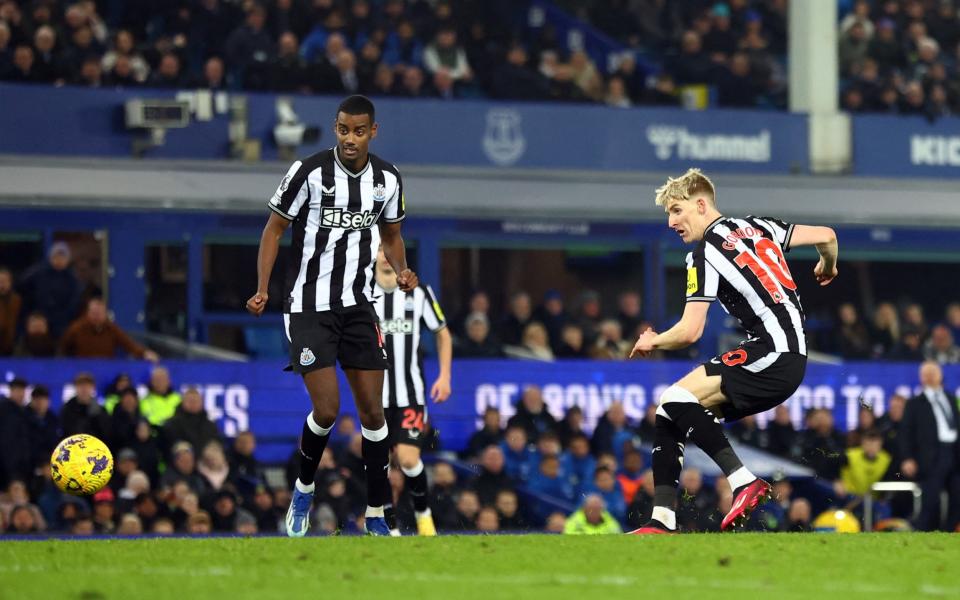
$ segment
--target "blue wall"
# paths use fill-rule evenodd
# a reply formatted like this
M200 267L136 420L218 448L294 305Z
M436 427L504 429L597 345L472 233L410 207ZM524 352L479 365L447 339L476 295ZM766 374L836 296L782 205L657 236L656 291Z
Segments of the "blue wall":
M942 118L932 122L922 117L907 117L875 115L863 115L852 117L853 155L854 173L858 175L929 177L960 177L960 118L952 117Z
M542 386L546 402L557 417L574 404L581 406L590 428L613 400L622 400L631 419L640 419L647 405L661 394L663 388L686 374L696 363L673 361L567 361L555 362L454 360L452 377L453 395L445 404L430 404L429 413L446 449L461 449L477 425L485 406L498 406L505 417L510 416L524 386L531 384ZM262 439L257 452L262 460L277 462L287 460L310 404L299 377L281 372L283 361L236 363L171 361L167 363L176 386L195 385L201 389L210 415L227 435L250 428ZM788 402L795 425L800 426L805 408L820 407L832 409L839 431L854 428L860 401L873 407L877 415L885 411L889 396L895 392L911 396L918 384L916 364L851 363L840 366L810 365L803 385ZM49 386L57 409L61 400L72 396L72 377L80 370L93 371L101 391L119 372L127 372L141 385L149 379L149 363L118 361L33 361L0 359L0 380L9 381L14 375ZM948 389L957 390L960 385L960 366L948 366L945 373ZM341 373L342 407L355 415L347 384ZM436 375L436 363L428 360L425 366L428 382ZM757 418L764 427L769 414ZM0 382L0 392L5 392L6 384Z
M804 116L783 113L725 110L695 112L678 109L617 109L594 105L498 103L482 101L460 101L377 99L377 119L381 126L375 152L399 164L532 167L608 170L676 170L696 165L712 171L771 173L804 172L807 164L807 124ZM170 90L119 90L0 85L0 153L88 156L129 156L133 133L124 128L122 103L131 98L171 98L177 93ZM192 121L188 128L169 130L165 145L148 153L153 158L228 158L227 114L218 114L208 122ZM323 127L319 144L299 149L301 155L334 145L331 127L339 98L297 95L292 103L301 121ZM278 158L271 135L276 122L274 94L248 94L249 136L261 140L264 160Z

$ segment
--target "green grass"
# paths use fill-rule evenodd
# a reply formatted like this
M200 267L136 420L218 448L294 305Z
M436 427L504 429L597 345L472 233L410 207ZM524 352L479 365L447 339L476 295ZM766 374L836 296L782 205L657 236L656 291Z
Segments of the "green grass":
M547 536L450 536L435 538L277 538L93 540L86 541L0 542L0 599L74 598L86 600L160 598L237 600L243 598L379 599L566 598L759 598L898 598L960 597L960 535L887 533L850 535L826 534L718 534L644 537L628 536L579 537Z

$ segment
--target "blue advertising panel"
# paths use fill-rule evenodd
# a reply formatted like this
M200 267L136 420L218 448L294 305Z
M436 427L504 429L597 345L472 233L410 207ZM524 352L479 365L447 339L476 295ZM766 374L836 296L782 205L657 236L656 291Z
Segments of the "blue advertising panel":
M550 412L560 419L568 407L576 405L583 409L587 427L591 429L613 401L621 401L630 419L639 421L648 405L670 384L684 375L696 364L679 361L650 362L638 361L562 361L551 363L510 360L454 360L452 373L453 395L445 404L430 404L429 415L446 449L461 449L480 423L479 417L488 405L499 408L506 423L526 385L539 385ZM265 361L242 363L191 361L171 361L166 364L177 387L197 386L204 398L208 414L228 437L251 428L261 440L257 453L262 461L279 462L288 458L310 404L299 377L281 372L282 362ZM852 363L843 365L809 365L804 383L787 403L794 424L800 427L805 410L815 407L832 410L838 430L854 429L860 405L870 406L877 415L882 414L892 393L910 397L918 390L917 365L892 363ZM0 359L0 393L6 393L6 382L16 375L50 387L56 409L73 394L72 379L79 370L93 372L101 392L118 373L127 372L144 392L151 365L143 362L109 361L37 361ZM947 366L945 372L948 389L960 392L960 366ZM341 404L345 412L356 414L347 385L341 374ZM426 376L430 382L436 373L436 361L426 361ZM772 416L769 412L758 416L759 425L764 428Z
M946 117L933 121L920 117L911 117L872 115L852 116L853 160L853 170L856 175L937 177L960 177L960 118Z
M696 165L712 171L767 173L804 172L807 164L807 124L804 116L778 112L725 110L694 111L646 108L619 109L596 105L506 103L479 101L406 100L377 98L376 103L380 129L374 151L399 164L591 169L596 170L677 170ZM0 85L4 108L0 113L0 153L88 156L130 156L131 140L146 133L124 129L123 103L130 98L182 98L196 107L206 103L209 110L194 111L188 127L168 130L164 144L147 152L148 157L175 158L228 158L228 95L164 90L107 90ZM318 143L297 148L301 156L335 144L331 126L340 98L291 95L292 107L301 122L322 128ZM277 159L277 150L272 133L277 121L277 95L246 93L248 136L261 142L263 159ZM208 112L208 121L196 116Z

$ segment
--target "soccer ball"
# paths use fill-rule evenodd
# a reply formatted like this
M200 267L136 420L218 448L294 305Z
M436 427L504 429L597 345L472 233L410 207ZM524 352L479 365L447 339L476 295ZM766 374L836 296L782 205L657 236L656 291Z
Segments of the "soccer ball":
M69 494L81 496L93 494L101 489L110 481L114 468L113 456L104 442L94 436L86 434L77 434L66 438L57 445L51 457L51 467L52 479L59 489Z

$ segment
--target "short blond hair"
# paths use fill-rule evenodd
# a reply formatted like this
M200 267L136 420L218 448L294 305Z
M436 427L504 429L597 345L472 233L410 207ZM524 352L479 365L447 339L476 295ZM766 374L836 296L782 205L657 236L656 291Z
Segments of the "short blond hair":
M711 203L716 207L715 190L712 181L697 168L691 168L678 178L668 178L665 184L657 189L655 202L657 206L663 206L664 210L673 201L686 201L701 195L707 195Z

